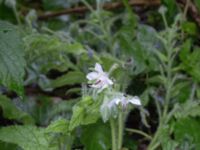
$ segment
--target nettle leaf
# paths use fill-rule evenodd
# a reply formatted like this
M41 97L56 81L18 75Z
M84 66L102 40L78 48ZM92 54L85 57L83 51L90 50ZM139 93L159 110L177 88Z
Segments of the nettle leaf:
M45 133L43 129L32 126L10 126L8 127L4 127L0 129L0 139L1 141L15 144L19 146L25 150L57 150L53 148L49 148L48 137L46 137L44 133Z
M59 149L64 149L69 150L73 149L71 148L74 140L74 136L73 133L69 132L68 127L69 129L69 121L65 119L59 119L53 122L45 129L45 133L47 133L49 135L50 139L50 143L51 145L55 145L59 146Z
M25 64L23 44L20 36L19 29L13 25L7 22L1 21L0 22L0 84L1 84L7 87L12 90L16 91L19 95L23 95L23 81Z
M65 119L60 119L58 120L53 122L46 128L46 132L49 133L49 132L58 133L67 133L68 131L69 121Z
M174 132L175 138L179 143L182 143L185 138L189 138L191 143L189 144L195 144L195 149L198 149L200 146L200 132L197 131L200 131L200 124L199 120L191 118L182 118L184 119L179 119L175 124L175 128Z
M97 123L86 126L83 128L83 132L81 136L81 141L84 145L86 150L107 150L111 148L111 135L110 130L108 126L108 124L104 124L104 123L99 122Z
M3 113L3 115L4 117L12 120L16 120L25 124L33 124L34 122L33 118L28 114L24 112L15 106L10 99L5 96L1 95L0 96L0 108L2 109Z
M91 124L97 122L97 121L100 117L99 106L100 108L101 101L95 101L90 97L85 97L73 107L73 113L69 126L69 130L71 131L75 128L81 125L86 125Z

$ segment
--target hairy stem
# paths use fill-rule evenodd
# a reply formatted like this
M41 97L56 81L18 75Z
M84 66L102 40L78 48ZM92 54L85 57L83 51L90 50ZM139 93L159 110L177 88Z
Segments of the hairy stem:
M111 135L112 139L112 150L117 150L117 144L116 146L117 142L116 133L116 129L115 120L114 119L110 119Z
M141 135L150 140L152 140L152 137L146 133L142 131L135 129L126 128L125 130L129 132L134 133Z
M118 119L118 150L121 150L122 149L123 139L124 124L124 115L122 110L119 114Z

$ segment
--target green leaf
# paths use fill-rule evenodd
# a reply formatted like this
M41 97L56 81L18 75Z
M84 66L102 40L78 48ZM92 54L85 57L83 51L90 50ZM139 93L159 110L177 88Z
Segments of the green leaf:
M160 140L162 147L163 150L176 150L177 146L178 146L178 142L172 139L170 135L170 130L168 126L167 126L163 128L162 129L159 140Z
M86 150L107 150L111 148L111 136L110 129L107 124L105 124L98 122L98 123L90 125L87 126L83 128L83 132L81 137L81 141L84 145Z
M3 150L18 150L18 146L17 145L4 142L0 141L0 149Z
M75 128L81 125L86 125L94 123L99 119L100 115L99 109L101 102L99 101L95 101L90 97L85 97L73 107L73 113L72 117L70 121L69 130L71 131Z
M196 5L194 6L198 6L197 7L200 12L200 1L198 0L194 0L194 1Z
M190 137L192 139L192 143L189 144L195 144L196 149L199 149L200 145L200 132L197 131L200 131L200 124L199 120L191 118L184 118L179 120L175 123L175 128L174 132L175 138L180 143L182 142L184 138Z
M171 93L172 97L176 97L179 101L180 102L184 102L189 99L190 93L191 95L191 90L190 83L186 81L182 81L180 82L175 84L171 89ZM181 91L183 92L180 92Z
M167 14L166 14L168 22L169 22L169 24L173 22L174 18L174 17L178 11L176 1L172 0L162 0L162 5L163 3L166 7L167 5Z
M75 55L81 55L81 54L86 52L86 51L80 43L72 43L74 44L69 44L66 46L67 52Z
M56 149L52 148L49 147L48 138L45 136L44 131L42 128L38 128L33 126L11 126L7 127L4 127L0 129L0 139L1 141L15 144L19 146L25 150L54 150Z
M67 74L63 75L60 77L56 78L56 79L51 81L51 85L50 86L54 88L63 87L61 86L69 85L80 84L84 82L85 80L85 76L82 72L76 71L73 71L69 72Z
M28 33L31 35L28 35L24 38L26 51L26 58L30 66L33 63L37 65L42 73L47 73L49 70L54 69L58 70L62 72L63 72L70 68L75 70L78 68L74 64L70 59L68 55L73 55L73 57L75 57L81 54L86 52L82 45L81 44L76 42L72 43L70 43L66 41L61 39L54 35L41 34L37 33Z
M198 28L197 27L195 23L191 22L184 22L182 25L182 27L183 31L191 35L196 35L197 33Z
M160 75L156 75L154 76L149 78L147 82L155 84L166 84L166 78Z
M155 51L155 55L156 53L161 62L167 62L167 60L168 60L166 55L165 55L161 52L157 50Z
M0 107L1 107L3 112L3 116L8 119L15 120L16 120L25 124L33 124L34 122L33 118L28 114L22 111L14 105L10 99L5 96L1 95L0 96Z
M61 133L67 133L68 131L69 121L65 119L60 119L58 120L53 122L46 128L46 132Z
M190 52L191 46L192 44L190 40L189 40L184 43L182 47L182 51L180 53L180 58L182 62L181 67L184 71L185 71L190 75L192 76L195 81L200 81L200 60L199 62L200 58L200 48L198 47L194 47L192 52L191 50Z
M193 101L189 100L184 103L179 105L178 104L174 107L176 107L176 111L174 115L175 115L176 118L180 118L195 117L199 117L200 115L200 103L196 101Z
M1 21L0 22L0 84L1 84L7 87L12 90L16 91L19 95L23 95L23 81L25 64L24 55L24 50L22 46L22 41L19 33L19 29L18 29L13 25L7 22Z

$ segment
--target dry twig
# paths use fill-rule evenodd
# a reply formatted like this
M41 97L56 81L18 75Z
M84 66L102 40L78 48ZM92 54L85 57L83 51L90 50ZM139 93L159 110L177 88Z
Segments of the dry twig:
M79 13L77 14L84 13L89 10L86 6L80 6L78 7L70 8L60 11L44 14L40 15L38 18L38 19L43 20L50 18L59 16L68 14L72 14ZM160 0L129 0L129 5L132 6L157 6L161 4ZM121 2L108 2L110 3L106 3L103 5L103 9L108 10L118 9L119 8L124 7L123 3ZM92 7L95 8L95 6Z

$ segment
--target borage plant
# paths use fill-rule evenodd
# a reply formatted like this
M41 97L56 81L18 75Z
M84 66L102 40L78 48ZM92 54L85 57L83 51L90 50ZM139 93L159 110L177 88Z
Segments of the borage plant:
M120 150L122 149L123 137L124 125L126 117L130 109L131 105L136 106L141 106L141 103L139 97L135 96L134 97L121 92L117 90L117 88L115 85L114 81L112 81L109 77L109 75L112 71L115 66L110 69L109 73L104 72L101 65L97 63L96 63L95 67L91 73L87 74L87 78L89 81L92 93L92 97L94 101L101 101L102 103L99 108L101 115L102 118L105 123L108 121L110 122L111 133L112 137L112 150Z

